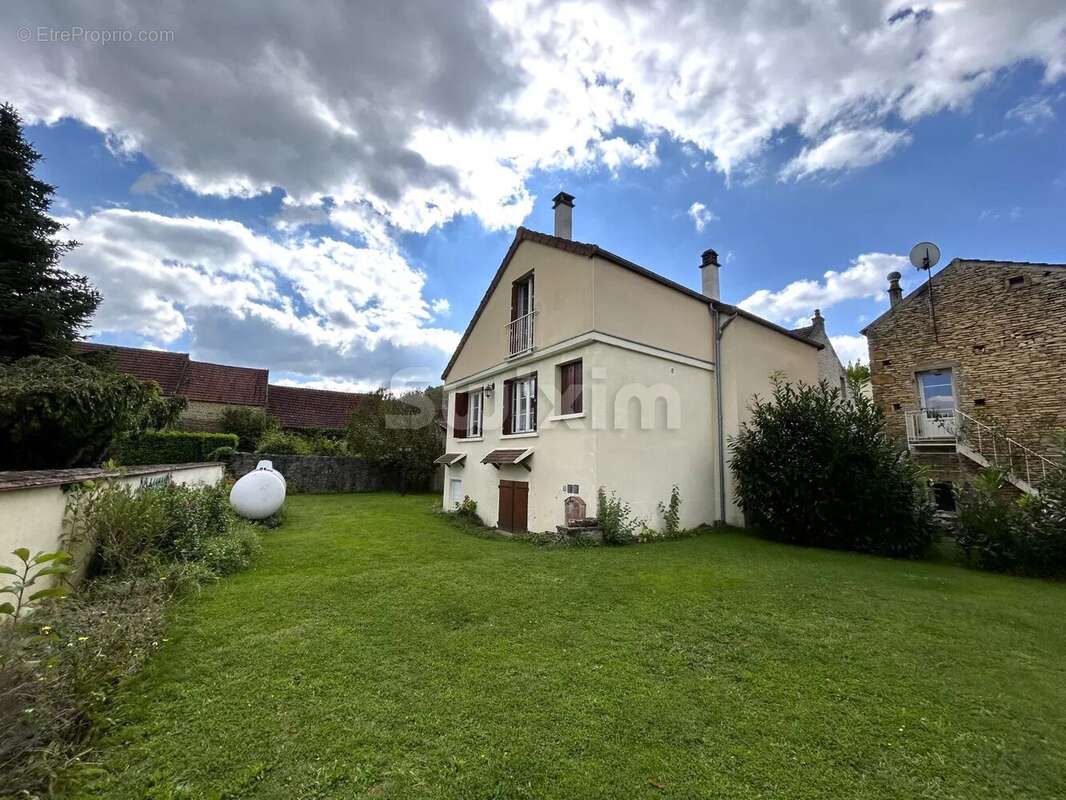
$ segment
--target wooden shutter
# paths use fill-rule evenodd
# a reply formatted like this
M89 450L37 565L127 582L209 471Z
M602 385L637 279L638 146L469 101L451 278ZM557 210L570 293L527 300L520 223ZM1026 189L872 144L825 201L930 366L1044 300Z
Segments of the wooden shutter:
M510 320L513 321L518 319L519 301L519 294L521 291L521 284L517 282L512 284L511 299L511 311Z
M582 362L579 360L560 366L560 386L561 414L573 414L580 413L583 409L582 372Z
M503 434L509 434L513 432L512 386L514 385L512 380L503 381Z
M467 438L469 403L469 394L466 392L459 392L454 394L454 403L455 407L454 411L453 434L455 438Z

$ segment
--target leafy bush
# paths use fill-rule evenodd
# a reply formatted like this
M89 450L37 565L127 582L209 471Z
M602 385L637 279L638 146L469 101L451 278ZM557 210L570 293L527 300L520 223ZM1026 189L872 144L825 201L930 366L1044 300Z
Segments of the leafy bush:
M152 431L120 439L116 444L114 450L115 460L124 465L167 464L204 462L213 460L210 455L222 447L237 448L237 438L235 434L179 431Z
M346 456L348 453L348 445L346 440L318 433L311 436L307 439L311 453L315 455L330 456Z
M423 392L410 392L400 395L394 395L382 390L365 395L354 411L348 430L348 448L350 453L361 456L385 472L397 478L402 488L427 488L436 469L433 460L444 452L444 440L439 426L439 389L428 389Z
M664 538L674 538L679 536L682 532L680 525L680 498L679 487L675 484L672 488L671 495L667 504L660 502L658 505L658 509L663 519L663 529L660 534Z
M1066 465L1062 465L1048 475L1041 485L1039 495L1013 499L1007 491L1005 472L989 468L958 494L958 514L954 537L970 562L982 569L1044 577L1066 577Z
M234 524L226 535L208 537L202 541L199 556L202 564L213 574L222 577L248 568L260 552L261 546L258 533L253 525L241 521Z
M731 464L740 501L748 520L764 533L796 544L852 550L902 557L918 557L924 554L934 539L933 511L920 471L886 434L883 415L871 402L860 396L849 402L827 384L795 386L776 380L771 401L754 400L751 419L733 440Z
M33 610L40 601L67 596L67 589L61 585L46 587L38 583L44 577L65 575L71 571L70 563L71 557L69 553L61 551L32 555L27 548L17 548L13 553L21 563L16 567L0 565L0 575L9 575L15 577L14 581L0 588L0 594L9 594L14 599L0 603L0 615L8 615L16 619ZM33 590L34 585L41 587Z
M477 513L477 504L475 500L468 496L464 496L463 500L456 504L455 513L458 515L480 523L480 518Z
M310 443L303 437L297 434L278 431L266 434L260 441L255 453L263 454L286 455L309 455L313 452Z
M261 409L253 407L227 408L223 413L220 421L223 431L234 434L239 438L236 447L242 452L255 452L262 437L279 429L278 421L268 415Z
M228 461L229 458L238 452L234 447L224 446L217 448L207 455L206 460L214 462L217 461Z
M603 537L604 543L617 545L633 543L638 540L637 531L642 526L639 520L634 518L629 504L624 502L614 491L609 493L601 486L597 491L597 517Z
M0 364L0 469L30 469L84 466L99 463L116 437L133 434L166 424L181 407L163 396L158 386L112 370L97 367L70 357L53 358L30 357L7 366Z

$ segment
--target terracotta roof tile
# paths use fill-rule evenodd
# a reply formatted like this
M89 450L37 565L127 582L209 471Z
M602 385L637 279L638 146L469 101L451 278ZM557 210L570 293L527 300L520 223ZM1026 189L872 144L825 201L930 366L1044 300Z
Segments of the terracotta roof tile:
M193 361L189 361L189 368L179 393L193 401L211 402L265 407L267 402L268 370L238 367Z
M121 372L130 374L142 380L157 382L165 395L177 394L190 363L188 354L83 342L74 342L75 353L111 352L114 356L116 368Z
M315 428L332 429L337 430L346 428L355 409L364 395L352 393L275 385L270 385L267 405L269 413L278 419L283 427L308 429Z

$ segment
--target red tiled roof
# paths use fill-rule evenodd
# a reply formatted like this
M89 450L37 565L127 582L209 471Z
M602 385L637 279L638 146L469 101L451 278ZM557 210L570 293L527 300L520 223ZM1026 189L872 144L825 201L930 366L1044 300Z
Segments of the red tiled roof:
M354 411L363 395L352 393L274 385L270 385L267 405L269 414L277 418L284 428L311 428L342 429L346 428Z
M79 353L108 352L113 353L116 367L120 372L131 374L142 380L155 381L166 395L178 394L190 362L188 354L83 342L74 342L74 350Z
M187 374L180 391L182 395L193 401L198 401L265 407L267 402L268 370L228 366L194 361L190 361Z

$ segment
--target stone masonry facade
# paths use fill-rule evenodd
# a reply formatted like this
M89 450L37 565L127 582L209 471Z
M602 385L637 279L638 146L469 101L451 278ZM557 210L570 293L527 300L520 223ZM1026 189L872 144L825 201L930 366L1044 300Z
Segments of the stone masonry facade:
M956 407L973 417L993 425L1037 452L1054 455L1053 432L1066 424L1066 265L955 260L932 278L937 336L934 336L928 289L923 285L867 327L873 397L886 416L890 432L905 443L906 435L904 412L921 408L916 372L951 367Z

